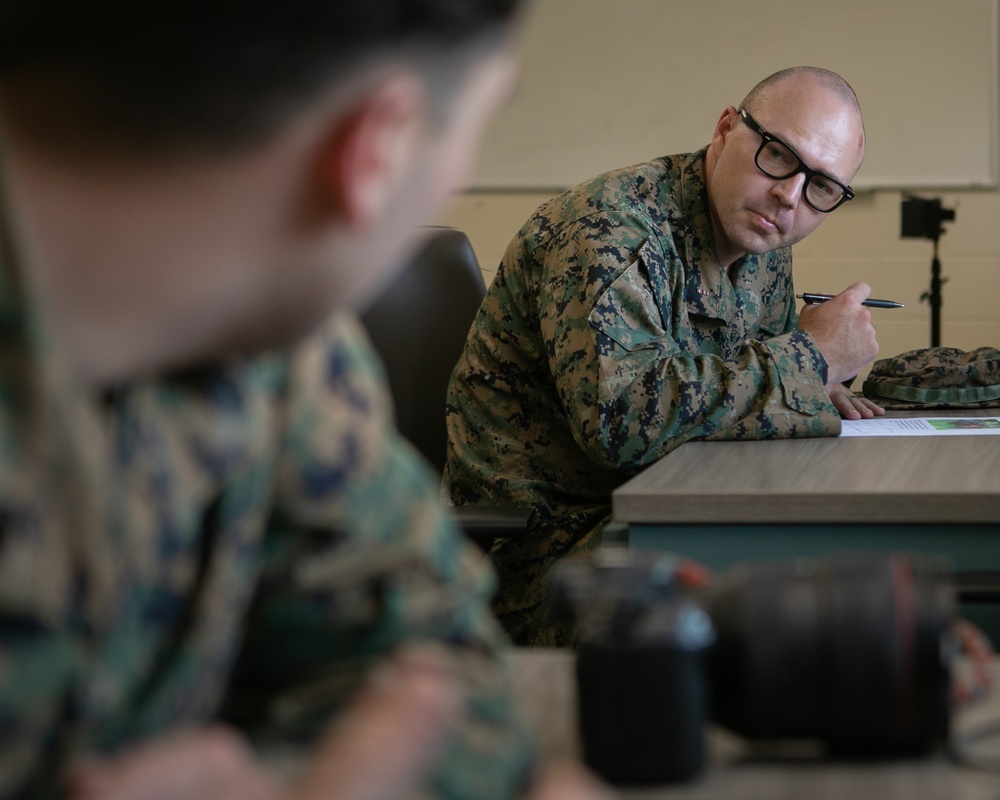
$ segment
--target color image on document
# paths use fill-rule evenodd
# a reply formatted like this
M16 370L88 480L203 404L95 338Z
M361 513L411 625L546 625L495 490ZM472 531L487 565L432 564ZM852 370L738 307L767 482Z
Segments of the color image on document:
M1000 419L992 418L939 418L941 419L928 418L928 423L936 429L944 431L953 430L988 429L995 429L1000 428Z

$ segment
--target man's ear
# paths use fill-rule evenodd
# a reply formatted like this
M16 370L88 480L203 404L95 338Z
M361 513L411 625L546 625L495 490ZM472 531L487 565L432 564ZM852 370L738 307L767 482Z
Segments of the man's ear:
M328 195L347 226L365 228L380 217L397 187L413 164L423 132L427 99L425 84L414 75L400 74L382 80L374 87L365 91L331 129L322 147L318 166L320 190Z
M712 146L716 153L720 153L725 144L727 138L733 131L738 115L737 110L732 106L728 106L721 114L713 133Z

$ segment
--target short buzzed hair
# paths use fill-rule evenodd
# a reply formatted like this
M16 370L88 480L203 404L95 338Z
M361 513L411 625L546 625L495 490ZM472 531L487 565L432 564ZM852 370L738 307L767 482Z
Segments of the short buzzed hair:
M447 83L463 72L460 60L503 39L522 0L129 0L4 0L0 5L0 85L27 109L39 134L65 146L89 146L103 141L108 148L152 152L182 148L197 149L228 148L261 139L283 126L303 107L387 58L408 59L428 68L432 79Z
M827 69L809 66L798 66L781 70L772 74L761 81L750 91L739 106L752 112L760 106L771 89L780 82L796 75L807 74L815 78L820 85L837 95L848 105L854 108L860 117L860 105L855 92L848 82L838 74Z

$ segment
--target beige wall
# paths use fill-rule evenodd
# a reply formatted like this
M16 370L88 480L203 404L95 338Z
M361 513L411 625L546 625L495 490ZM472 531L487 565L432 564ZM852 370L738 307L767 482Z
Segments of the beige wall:
M872 310L883 356L930 345L930 306L919 301L920 294L929 288L932 241L920 239L900 239L900 192L889 191L863 193L833 214L811 236L794 247L796 291L836 292L855 281L864 280L872 286L874 297L902 301L907 307L896 310ZM940 197L945 207L956 209L956 221L944 224L947 231L940 241L941 272L948 280L943 289L941 344L966 349L987 345L1000 347L1000 192L990 191L920 193L927 197ZM535 207L549 196L537 193L472 193L461 196L441 223L460 228L469 235L488 282L491 278L508 242Z
M873 311L883 356L930 345L930 308L918 298L929 288L932 244L929 240L900 239L900 191L866 191L837 211L811 236L794 247L796 290L836 292L859 279L872 284L873 296L905 302L903 309ZM942 344L967 349L983 345L1000 346L1000 191L975 189L917 193L925 197L940 197L945 206L956 209L956 221L948 224L939 248L944 275L948 280L943 289ZM543 193L510 191L463 194L441 222L463 229L469 234L487 279L491 279L507 243L535 207L549 196ZM529 26L523 49L525 56L523 81L545 87L543 102L567 75L551 60L550 41L542 37L533 50L532 37L538 31ZM874 66L854 52L847 58L848 76L861 90L862 99L885 84L885 57L879 53ZM927 90L937 93L946 92L973 108L982 101L972 81L948 80ZM658 8L657 4L622 4L622 19L616 18L616 30L644 23ZM829 4L796 5L797 22L807 29L824 29ZM942 120L951 129L982 125L979 114ZM701 66L728 77L733 65L725 59L710 59ZM869 141L869 148L907 148L913 137L903 141ZM948 13L967 16L963 24L976 17L971 5L951 4ZM558 16L560 7L575 0L548 0L537 5L539 12L547 8ZM993 92L997 91L996 67L986 63L996 56L976 51L976 56L994 76ZM914 4L901 0L897 11L909 15ZM565 45L580 47L572 36L563 36ZM785 48L781 57L800 64ZM909 107L915 98L897 92ZM642 18L634 23L627 18L630 12ZM870 123L880 109L871 109ZM994 163L1000 162L1000 152L995 152ZM602 171L596 165L590 175ZM765 60L774 54L761 53Z

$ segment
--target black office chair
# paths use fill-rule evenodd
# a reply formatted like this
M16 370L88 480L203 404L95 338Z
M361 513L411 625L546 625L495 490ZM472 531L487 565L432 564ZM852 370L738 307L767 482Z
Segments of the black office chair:
M362 317L362 321L384 363L394 403L398 430L421 452L439 474L443 471L447 446L445 411L447 387L454 367L460 356L470 327L485 294L485 284L471 242L463 232L452 228L434 227L426 243ZM529 509L476 506L465 506L454 509L464 530L483 550L488 550L496 538L515 536L526 530Z

